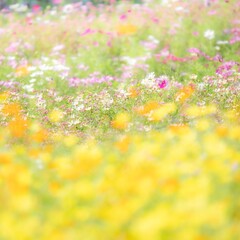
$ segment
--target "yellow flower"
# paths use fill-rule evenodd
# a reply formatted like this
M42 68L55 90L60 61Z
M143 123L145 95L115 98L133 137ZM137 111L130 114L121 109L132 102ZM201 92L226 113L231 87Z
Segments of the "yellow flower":
M128 114L124 112L125 113L120 113L116 116L115 120L111 122L112 127L116 129L123 130L127 128L130 120L130 118Z
M63 119L63 115L62 111L58 110L59 109L54 109L54 110L50 112L48 116L50 121L54 123L56 123L60 121L61 121L62 117Z
M26 153L26 147L24 145L18 144L14 146L13 145L13 149L12 147L14 154L15 152L15 156L21 155L25 155Z
M170 131L175 134L182 134L186 133L190 130L189 127L183 124L179 124L181 125L170 125L169 128Z
M61 142L64 137L64 134L61 132L54 132L56 133L52 133L50 136L52 141L57 142Z
M163 181L160 186L160 189L161 193L166 194L166 195L175 193L179 188L180 186L179 180L176 178L170 178L163 180Z
M236 110L231 109L227 111L224 113L224 115L225 119L229 121L230 122L234 122L239 121L240 115L239 117L239 112L234 111Z
M227 135L228 133L229 132L227 127L223 125L220 125L216 127L216 132L219 137L223 137Z
M64 137L63 141L64 143L67 147L71 147L75 145L78 141L78 137L74 135L69 135L65 137Z
M187 108L185 112L187 116L192 117L199 117L212 114L216 113L217 109L215 105L210 105L206 106L202 106L204 107L196 106L191 106Z
M210 126L210 121L207 119L199 119L196 123L196 127L199 131L203 131L207 130Z
M78 145L74 151L74 162L76 167L81 173L86 174L90 173L96 170L102 160L102 155L101 151L98 147L93 145L93 146L80 145L79 147Z
M28 75L29 73L29 69L27 65L25 65L17 67L16 72L16 76L19 77L23 77Z
M4 102L5 101L9 98L9 93L8 92L4 92L0 94L0 103Z
M117 31L119 35L128 35L133 34L137 31L137 27L134 25L129 23L127 24L121 24L117 26Z
M35 158L39 157L39 156L41 152L41 150L37 148L33 148L35 149L30 149L28 152L29 156Z
M61 185L57 182L53 182L55 181L51 182L50 181L49 187L51 192L55 193L59 191L61 187Z
M16 165L11 165L8 169L7 167L3 173L3 177L5 178L5 182L8 188L7 188L9 192L15 196L18 195L25 194L28 190L31 183L31 172L24 166L18 165L14 164Z
M154 110L149 114L149 120L152 121L157 121L155 122L163 120L167 115L176 111L176 105L173 103L169 103L165 104Z

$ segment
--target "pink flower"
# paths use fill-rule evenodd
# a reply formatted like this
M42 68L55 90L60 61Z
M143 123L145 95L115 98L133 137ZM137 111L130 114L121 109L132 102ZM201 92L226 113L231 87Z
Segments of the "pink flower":
M195 31L193 33L194 36L198 36L199 34L199 32Z
M26 17L26 19L25 19L27 24L30 25L32 24L32 18L30 17Z
M11 53L16 52L20 44L18 43L20 42L13 42L4 50L8 53Z
M112 43L110 39L108 42L107 40L107 45L108 47L112 47Z
M208 15L213 15L217 14L217 11L215 10L210 10L208 13Z
M159 19L157 18L152 18L152 20L154 23L158 23L159 21Z
M189 53L198 54L202 54L202 52L197 48L189 48L188 51Z
M35 12L39 12L41 10L41 6L37 4L34 4L32 7L32 11Z
M55 4L61 4L62 2L62 0L52 0L52 3Z
M232 76L232 75L234 72L232 68L236 65L237 65L237 63L233 61L230 61L226 62L219 66L216 70L216 74L217 74L223 77L224 78L228 78L228 77Z
M95 31L89 28L85 30L81 35L82 36L94 33Z
M120 17L120 20L124 20L128 17L127 16L126 14L122 14Z

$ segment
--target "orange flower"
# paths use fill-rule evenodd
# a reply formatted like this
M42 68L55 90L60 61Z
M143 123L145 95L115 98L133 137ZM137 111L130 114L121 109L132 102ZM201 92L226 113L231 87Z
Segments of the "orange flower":
M115 143L116 148L120 151L122 152L126 152L128 150L130 142L130 137L128 136L123 136L120 140Z
M123 35L128 35L133 34L137 31L137 27L135 25L131 24L122 24L117 26L117 30L118 34Z
M156 109L160 106L158 102L156 101L150 101L144 105L137 108L136 109L135 111L140 115L146 115L150 113L152 111Z
M134 98L138 96L139 95L139 91L134 87L132 86L128 89L129 97Z
M27 129L28 125L28 121L22 118L23 117L20 117L16 118L12 120L8 123L8 127L12 136L18 138L19 138L23 137Z
M51 182L49 186L50 191L54 193L56 193L60 188L61 187L59 183L55 182Z
M177 134L183 134L187 132L188 132L189 128L189 127L183 124L181 125L170 125L169 128L172 133Z
M163 105L162 105L158 108L151 111L149 115L149 120L152 121L157 122L163 120L167 115L175 112L176 110L176 105L173 103L167 103Z
M26 167L18 165L14 165L6 171L4 173L5 182L8 188L12 194L17 195L25 194L28 190L30 185L31 177L29 170Z
M195 89L193 85L191 84L187 86L186 86L181 89L180 90L176 95L176 101L182 103L183 103L194 93Z
M7 164L11 163L11 156L9 154L5 153L0 153L0 164Z
M216 127L216 132L219 137L225 137L228 133L228 128L224 126L220 125Z
M39 149L33 149L29 150L29 156L35 158L37 158L41 152L41 150Z
M19 115L21 110L21 106L17 103L12 103L4 105L4 107L2 109L2 113L10 116L17 116Z
M48 133L45 129L41 129L39 130L35 133L32 135L32 139L37 142L39 143L43 142L47 139L48 135Z
M175 192L179 189L180 185L179 181L177 180L179 179L173 178L168 178L170 179L165 179L161 184L161 191L166 194L171 194Z

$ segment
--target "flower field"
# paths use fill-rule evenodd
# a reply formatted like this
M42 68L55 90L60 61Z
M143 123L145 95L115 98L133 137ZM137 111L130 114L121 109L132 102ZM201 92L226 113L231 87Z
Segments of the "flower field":
M0 14L0 240L208 240L240 240L240 31L240 0L224 1L219 0L203 1L160 0L156 1L144 1L140 4L134 4L127 1L99 5L78 3L48 7L42 11L40 7L29 10L19 11L18 5Z

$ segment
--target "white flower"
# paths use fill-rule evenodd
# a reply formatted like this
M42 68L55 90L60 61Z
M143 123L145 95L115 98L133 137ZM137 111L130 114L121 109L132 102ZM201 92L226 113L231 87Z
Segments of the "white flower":
M54 16L55 14L56 16L57 12L56 10L52 10L51 12L50 10L50 14Z
M205 86L205 83L201 82L203 83L199 83L198 86L199 91L200 90L204 90Z
M198 76L195 74L191 74L190 77L191 80L196 80Z
M38 76L42 76L44 73L41 71L35 71L37 72L33 72L30 76L34 78L34 77Z
M218 41L217 42L218 45L223 45L228 44L230 43L226 40L227 41L220 40Z
M147 87L152 88L156 86L155 75L155 73L153 72L151 73L150 73L145 77L147 78L144 78L141 82L141 84L146 86Z
M28 10L27 5L21 4L12 4L14 5L10 5L9 8L14 11L17 12L24 12Z
M209 29L204 32L204 37L210 40L214 39L215 35L215 32L212 30Z
M163 4L168 4L169 2L169 0L162 0L162 4L165 5Z
M124 56L120 59L124 61L129 65L133 65L132 66L136 64L137 63L137 59L126 56Z
M73 12L74 8L71 4L67 4L69 5L65 5L62 10L63 12L63 13L67 14Z
M84 105L83 104L79 104L81 105L75 106L75 109L78 111L80 111L84 109Z
M23 89L29 92L33 92L34 91L33 84L28 84L30 85L26 85L22 87Z
M148 41L149 40L156 44L159 44L159 40L154 37L155 36L149 35L148 37Z
M62 50L62 48L63 50L65 46L63 45L56 45L52 50L53 52L57 52Z
M33 78L28 82L33 83L37 81L35 80L37 79Z
M112 96L111 98L110 94L106 93L98 100L102 103L103 107L103 109L106 110L108 110L111 105L112 105L113 101Z
M179 12L184 10L185 9L181 6L178 7L177 8L176 6L175 11Z

